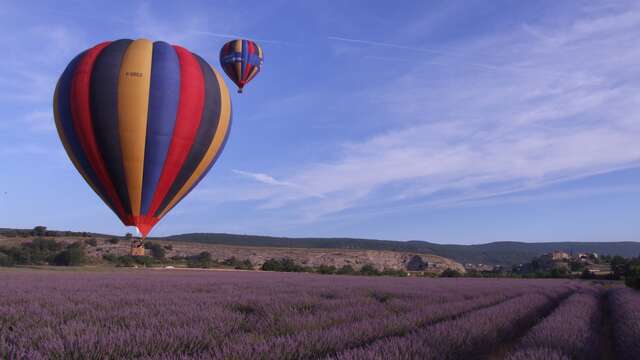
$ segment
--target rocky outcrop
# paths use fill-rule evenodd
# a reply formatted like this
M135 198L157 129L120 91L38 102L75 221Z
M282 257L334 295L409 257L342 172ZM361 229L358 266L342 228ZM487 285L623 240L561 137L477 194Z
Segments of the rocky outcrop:
M459 263L449 259L435 255L388 251L362 250L284 248L266 247L236 247L224 245L210 245L178 243L172 243L173 249L169 256L189 256L204 251L209 252L215 260L223 260L233 257L241 260L248 259L258 268L267 260L289 258L302 266L317 267L321 265L333 266L339 268L345 265L351 265L356 271L368 263L380 270L386 269L407 270L407 264L416 256L420 257L425 264L424 271L438 273L448 269L456 270L465 273L464 267Z
M249 259L256 269L261 267L264 262L270 259L277 259L290 258L296 263L301 265L315 268L321 265L334 266L338 268L349 265L358 271L364 265L369 264L380 270L388 269L399 270L410 270L437 274L447 269L457 270L462 273L466 272L463 265L450 259L430 254L389 251L346 249L323 249L233 246L183 242L163 241L154 241L167 248L166 253L167 258L176 256L187 257L206 252L211 254L212 259L222 261L234 257L239 260ZM107 238L96 238L97 246L85 246L88 255L99 261L104 254L129 255L131 251L129 241L122 240L116 244L109 242ZM77 241L84 242L87 238L79 237L56 237L55 240L67 243L72 243ZM13 239L10 242L14 244L32 240L29 238ZM0 236L0 245L9 245L9 239ZM420 265L420 269L415 268L416 263Z

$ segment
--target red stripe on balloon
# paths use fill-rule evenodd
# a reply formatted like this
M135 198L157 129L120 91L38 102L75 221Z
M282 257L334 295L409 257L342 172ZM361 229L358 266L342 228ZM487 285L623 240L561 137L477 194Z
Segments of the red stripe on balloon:
M79 62L74 72L71 87L70 105L74 129L78 136L82 148L86 155L87 159L103 187L106 191L106 195L112 202L116 208L116 212L119 217L126 225L131 224L131 220L124 210L124 208L112 182L97 144L94 133L91 111L90 100L90 83L92 70L96 60L100 53L110 42L104 42L88 50Z
M249 75L251 72L253 67L250 62L249 60L251 59L251 55L253 52L253 44L251 41L247 41L247 54L246 65L245 70L243 74L243 84L246 84L248 81Z
M178 46L174 46L180 63L180 95L176 122L168 152L164 163L162 172L150 208L145 217L147 221L151 221L150 216L155 213L167 194L171 186L183 165L194 142L204 106L205 89L204 78L199 62L188 50Z

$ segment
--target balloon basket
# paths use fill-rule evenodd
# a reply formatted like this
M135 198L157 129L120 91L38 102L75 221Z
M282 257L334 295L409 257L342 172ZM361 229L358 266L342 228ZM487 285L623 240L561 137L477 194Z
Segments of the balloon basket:
M139 239L132 239L131 248L131 256L145 256L145 249L143 240Z

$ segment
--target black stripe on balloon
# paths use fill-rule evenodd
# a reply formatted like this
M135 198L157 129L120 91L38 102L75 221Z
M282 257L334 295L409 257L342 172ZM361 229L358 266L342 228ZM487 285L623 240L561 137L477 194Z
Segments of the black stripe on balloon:
M204 106L200 122L194 142L184 163L168 192L154 216L159 216L188 180L204 157L212 142L217 129L221 110L221 92L217 78L208 64L202 58L197 55L193 54L199 63L204 76L205 91L204 102Z
M132 40L124 39L115 41L104 48L97 58L92 71L90 87L90 95L91 113L95 138L111 180L114 186L126 213L131 215L131 207L123 163L123 159L120 141L118 110L118 80L123 57Z

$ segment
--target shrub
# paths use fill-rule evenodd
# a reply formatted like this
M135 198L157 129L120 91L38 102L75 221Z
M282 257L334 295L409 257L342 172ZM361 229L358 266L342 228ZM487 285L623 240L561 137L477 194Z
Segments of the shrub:
M113 237L109 239L108 242L112 244L118 244L120 241L120 239L116 237Z
M356 273L356 272L352 266L350 265L345 265L336 271L336 274L345 275L352 275Z
M322 274L334 274L338 271L337 270L335 266L333 266L322 264L316 270L317 273Z
M136 260L135 257L130 256L126 255L126 256L118 256L115 262L117 267L132 267L136 264Z
M77 248L81 249L84 248L84 243L80 241L77 241L75 242L68 245L67 244L67 248Z
M459 277L463 275L457 270L446 268L440 275L440 277Z
M152 257L156 260L163 260L165 256L166 252L164 248L159 244L155 243L147 242L144 244L145 248L150 250L151 254Z
M53 264L57 266L77 266L82 265L85 261L85 254L83 250L79 247L69 247L56 255L53 259Z
M134 257L133 258L135 263L139 265L148 266L149 266L153 265L155 259L149 256L136 256Z
M595 279L596 277L596 275L594 273L587 269L584 269L581 274L580 277L582 279Z
M170 244L166 245L164 247L165 250L171 251L173 250L173 246Z
M0 252L0 266L10 266L14 265L13 259L7 254L1 251Z
M214 265L216 263L212 259L210 252L201 252L200 254L193 256L187 258L187 266L193 268L208 268Z
M305 268L301 266L296 264L292 259L288 258L284 258L282 259L269 259L262 265L261 269L264 271L269 271L290 272L304 272Z
M249 270L253 269L253 265L249 259L241 260L240 260L235 257L231 257L231 258L224 260L222 264L226 266L230 266L236 269Z
M554 268L550 271L549 276L549 277L554 278L560 278L565 277L569 275L569 273L568 269L564 268Z
M369 264L365 264L364 267L363 265L359 271L359 274L367 276L377 276L381 275L380 271L376 269L373 265Z
M118 258L118 256L114 254L104 254L102 257L103 260L110 262L116 262Z
M21 265L32 264L45 264L51 262L56 255L58 251L62 250L63 244L50 239L36 238L30 242L21 244L19 248L12 248L11 253L16 263Z
M640 264L631 264L625 274L625 284L630 287L637 289L640 289Z
M388 276L405 277L407 276L407 272L405 270L399 269L400 270L385 268L381 273L381 275Z
M97 239L93 238L89 238L91 239L86 239L85 242L88 246L89 245L93 247L96 247L98 244Z
M63 244L51 239L40 238L36 238L31 241L32 242L24 243L21 245L26 248L42 251L57 251L62 250Z
M246 259L241 261L234 266L235 269L246 270L253 270L253 265L249 259Z

